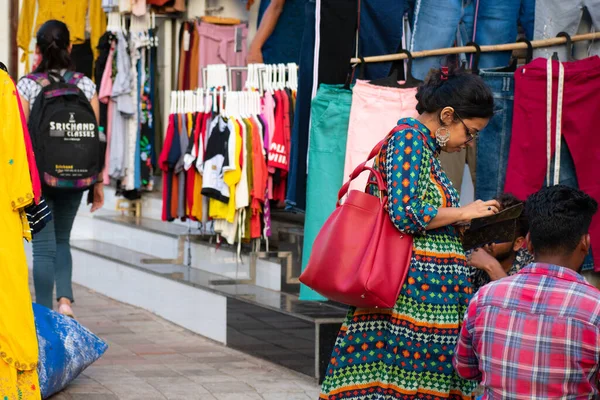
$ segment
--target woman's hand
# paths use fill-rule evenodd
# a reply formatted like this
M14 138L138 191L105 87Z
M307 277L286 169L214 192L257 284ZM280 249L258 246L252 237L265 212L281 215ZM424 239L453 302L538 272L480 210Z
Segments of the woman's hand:
M500 204L496 200L492 200L486 201L478 200L470 204L461 208L461 222L463 221L470 222L472 219L489 216L496 214L500 208Z
M247 59L247 63L250 64L262 64L263 62L263 57L262 52L260 48L255 48L251 47L248 54Z
M104 186L103 182L99 182L94 185L93 190L93 201L92 205L91 210L92 213L98 210L103 207L104 203Z
M475 250L469 255L467 259L468 265L484 271L488 274L491 280L494 281L502 278L507 276L507 274L503 269L500 263L487 251L484 249L480 248Z

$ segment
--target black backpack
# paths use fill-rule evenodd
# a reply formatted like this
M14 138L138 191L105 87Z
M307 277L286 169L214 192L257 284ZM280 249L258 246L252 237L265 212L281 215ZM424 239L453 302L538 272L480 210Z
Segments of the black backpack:
M54 73L45 74L33 74L26 76L40 85L42 89L35 101L31 111L28 126L42 184L45 190L56 191L83 191L92 187L101 177L105 159L106 139L104 133L100 131L93 108L83 92L76 84L85 76L79 73L67 72L64 77Z

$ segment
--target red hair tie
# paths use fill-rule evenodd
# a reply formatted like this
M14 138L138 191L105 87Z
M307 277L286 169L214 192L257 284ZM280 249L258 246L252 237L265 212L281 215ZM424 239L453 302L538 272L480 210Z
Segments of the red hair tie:
M448 79L448 68L447 66L443 66L441 69L441 80L445 80L444 81Z

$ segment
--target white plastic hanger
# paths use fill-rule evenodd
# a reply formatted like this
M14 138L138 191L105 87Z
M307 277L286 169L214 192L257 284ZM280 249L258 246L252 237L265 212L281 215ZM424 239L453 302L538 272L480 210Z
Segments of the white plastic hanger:
M170 114L174 114L176 113L177 93L176 91L171 91L170 102Z

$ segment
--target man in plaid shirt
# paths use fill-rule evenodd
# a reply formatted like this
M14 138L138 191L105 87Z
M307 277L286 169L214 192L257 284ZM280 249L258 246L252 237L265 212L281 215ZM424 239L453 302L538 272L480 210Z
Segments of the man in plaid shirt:
M597 202L581 191L563 186L554 186L543 189L528 199L526 209L530 224L529 247L536 260L515 275L491 283L483 287L471 300L457 345L453 362L457 372L462 378L480 381L484 389L483 399L599 399L598 374L600 355L600 291L588 284L578 272L590 247L589 225L597 209Z

